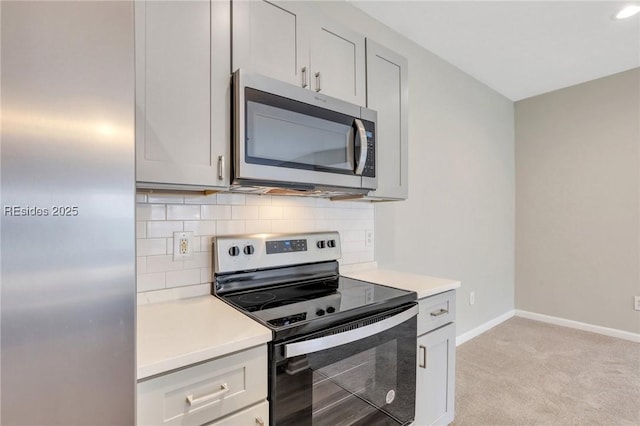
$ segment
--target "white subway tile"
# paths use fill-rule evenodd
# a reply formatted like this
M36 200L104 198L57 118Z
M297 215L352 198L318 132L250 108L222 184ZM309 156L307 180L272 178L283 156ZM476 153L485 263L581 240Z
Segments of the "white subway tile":
M360 254L356 253L343 252L340 261L341 264L352 264L359 263L359 255Z
M357 209L365 209L374 210L374 204L370 202L366 201L354 201L351 203L351 207Z
M137 193L136 196L136 203L146 203L147 201L147 194Z
M160 255L158 256L147 256L147 272L163 272L179 270L183 269L183 261L173 261L173 255Z
M165 204L136 204L136 220L140 221L155 220L166 220L165 208Z
M142 256L161 255L166 254L166 240L163 238L155 238L151 239L138 239L136 242L136 256Z
M246 220L245 223L245 233L267 233L272 232L272 224L271 220Z
M213 282L213 277L212 268L201 268L200 271L200 282L203 283L209 283Z
M205 268L210 268L212 265L212 252L199 252L197 253L193 253L192 259L184 261L184 269Z
M195 269L185 269L185 270L166 272L166 287L169 288L189 285L200 284L200 269L199 268Z
M356 212L358 211L346 208L329 208L324 210L325 219L351 219L354 211Z
M165 288L165 275L164 271L159 273L149 273L141 274L137 275L137 292L142 292L156 290Z
M244 196L246 197L245 201L246 205L271 205L272 203L272 197L269 195L248 195Z
M341 233L341 237L345 242L364 241L365 241L366 234L365 230L346 230L342 232Z
M171 205L171 204L166 206L167 212L167 220L200 220L200 205L191 205L177 204Z
M241 234L245 232L245 221L217 221L217 229L216 235L224 235Z
M341 247L343 253L348 252L357 252L366 250L367 247L365 247L365 241L356 241L352 242L343 242Z
M166 241L166 254L174 255L173 254L173 247L174 249L173 240L174 242L173 238L167 238Z
M147 224L147 238L173 237L173 232L178 231L183 231L183 222L179 221L148 221Z
M328 208L332 207L334 203L329 199L327 198L316 198L315 201L315 207L320 208Z
M373 262L375 258L375 254L373 248L373 247L369 248L368 249L368 250L361 252L360 255L359 262Z
M148 194L147 199L149 203L176 204L176 203L181 204L184 202L184 194L179 194L161 193L157 194L153 194Z
M136 258L136 273L139 274L143 274L147 272L147 268L146 257L142 256Z
M146 238L146 222L142 221L137 221L136 224L136 238Z
M207 252L211 252L212 250L212 246L213 240L212 236L203 236L201 237L200 238L200 251Z
M205 195L195 195L189 194L184 196L184 200L185 204L217 204L217 194L215 193Z
M310 232L315 231L315 220L272 220L272 232Z
M237 206L233 205L232 208L232 220L255 220L259 218L259 211L260 207L256 206Z
M260 206L259 214L259 218L263 220L267 220L274 219L276 220L283 219L283 214L284 208L279 206Z
M184 221L184 231L192 231L194 234L194 236L210 235L214 235L216 232L216 221L206 220L202 220L198 221Z
M283 218L286 219L300 220L301 219L318 219L317 214L316 216L316 211L322 211L322 209L318 209L309 207L283 207Z
M316 199L312 197L292 196L272 196L272 205L276 206L303 207L314 207L316 204Z
M216 195L218 204L241 205L245 205L245 194L224 193L220 193Z
M231 206L227 205L201 205L201 218L208 220L226 220L231 219L232 215L232 211Z

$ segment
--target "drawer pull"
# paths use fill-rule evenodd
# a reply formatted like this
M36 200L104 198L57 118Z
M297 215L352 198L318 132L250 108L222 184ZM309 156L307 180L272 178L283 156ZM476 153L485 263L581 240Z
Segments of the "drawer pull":
M264 420L260 417L256 417L255 419L255 423L259 426L265 426L265 424Z
M448 313L448 310L444 309L439 309L441 310L435 311L430 313L431 316L435 317Z
M427 361L427 349L425 346L421 345L419 346L421 353L421 360L418 367L426 369Z
M226 382L220 385L220 390L211 393L195 399L193 395L188 395L186 398L187 402L192 406L214 399L224 394L230 390Z

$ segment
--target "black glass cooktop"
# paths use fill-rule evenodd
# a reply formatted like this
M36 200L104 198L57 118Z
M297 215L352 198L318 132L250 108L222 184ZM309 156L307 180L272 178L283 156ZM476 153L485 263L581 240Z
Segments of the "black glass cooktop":
M278 335L298 334L349 320L416 300L416 293L340 276L330 278L292 283L245 291L238 291L218 296L238 309L276 331Z

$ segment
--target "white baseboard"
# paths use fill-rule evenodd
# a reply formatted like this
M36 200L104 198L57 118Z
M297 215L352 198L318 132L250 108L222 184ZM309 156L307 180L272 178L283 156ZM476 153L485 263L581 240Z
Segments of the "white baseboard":
M634 342L640 343L640 334L589 324L571 320L520 310L515 310L515 315L519 317L553 324L581 330L609 336L618 338Z
M515 312L513 309L479 326L456 337L456 347L476 337L492 328L509 319L513 317Z

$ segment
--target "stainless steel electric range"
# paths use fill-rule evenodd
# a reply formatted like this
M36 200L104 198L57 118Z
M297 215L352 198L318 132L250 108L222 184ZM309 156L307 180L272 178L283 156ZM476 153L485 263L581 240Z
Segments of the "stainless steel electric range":
M274 337L269 346L269 382L270 424L279 426L322 425L405 425L413 422L415 407L416 348L416 316L418 312L415 293L340 276L337 259L341 257L340 237L337 232L294 234L259 234L216 237L214 241L214 280L211 292L232 306L271 329Z

